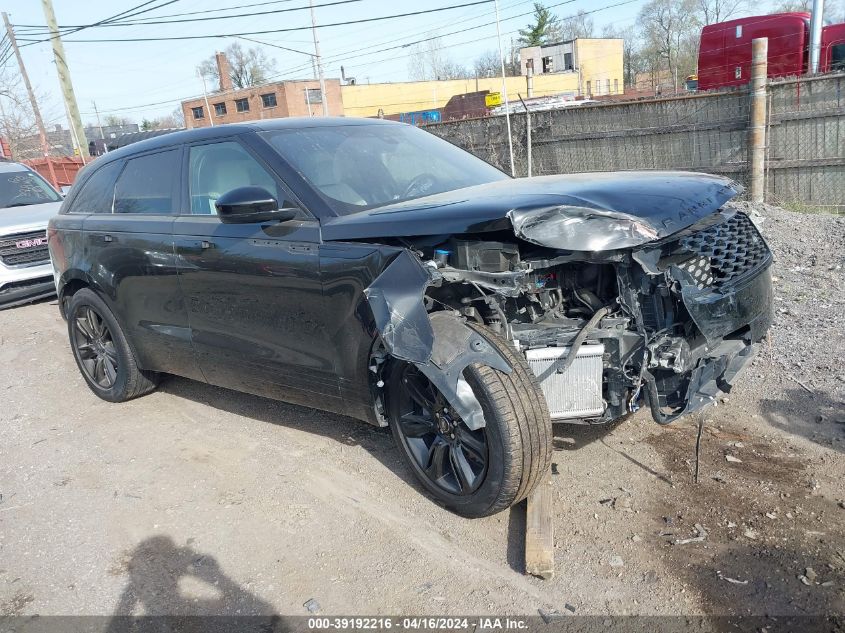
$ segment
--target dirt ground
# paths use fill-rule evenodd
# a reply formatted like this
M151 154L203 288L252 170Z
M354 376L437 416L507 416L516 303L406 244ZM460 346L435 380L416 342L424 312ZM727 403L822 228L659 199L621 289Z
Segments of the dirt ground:
M796 615L845 613L845 331L845 219L765 210L764 229L776 252L777 317L771 341L734 392L705 414L699 484L692 483L696 420L660 427L642 413L610 430L557 425L554 458L556 577L548 582L522 574L524 506L483 520L465 520L442 509L425 496L393 446L388 432L345 418L174 378L167 379L156 393L120 406L100 401L85 387L68 350L65 326L53 301L0 311L0 615L67 614L537 614L539 609L564 614L719 614Z

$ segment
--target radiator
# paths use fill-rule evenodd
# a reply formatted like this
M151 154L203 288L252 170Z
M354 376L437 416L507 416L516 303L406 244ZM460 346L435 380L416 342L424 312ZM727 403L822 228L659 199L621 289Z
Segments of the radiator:
M572 365L562 374L552 367L563 365L563 358L569 354L570 347L555 347L527 350L526 356L530 368L537 377L548 404L552 420L596 417L602 415L605 407L602 397L602 376L604 345L598 344L584 344L580 348Z

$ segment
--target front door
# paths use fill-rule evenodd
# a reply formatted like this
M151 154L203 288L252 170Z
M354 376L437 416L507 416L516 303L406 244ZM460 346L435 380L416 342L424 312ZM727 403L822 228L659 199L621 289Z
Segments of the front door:
M326 322L319 267L320 222L303 212L300 218L283 223L222 224L213 205L218 196L235 188L252 185L262 187L271 192L281 205L296 206L294 198L267 166L237 139L188 146L186 161L189 205L174 223L175 250L179 259L180 281L187 304L193 344L199 364L207 380L212 384L313 406L317 397L329 410L341 406L332 353L327 345Z

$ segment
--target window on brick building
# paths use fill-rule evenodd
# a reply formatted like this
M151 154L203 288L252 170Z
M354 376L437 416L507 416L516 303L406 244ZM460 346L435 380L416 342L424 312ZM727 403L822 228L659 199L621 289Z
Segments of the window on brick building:
M313 89L309 88L306 91L306 99L307 103L312 104L322 104L322 91L318 88Z
M216 103L215 105L214 103L215 113L217 116L221 116L226 115L227 111L225 103Z
M277 106L277 99L275 93L271 93L267 94L261 94L262 103L263 107L268 108Z
M248 112L250 108L249 107L249 102L247 98L244 98L235 100L235 103L237 112Z
M204 118L204 111L202 106L198 106L200 107L194 107L190 110L192 110L192 114L194 119L200 119Z

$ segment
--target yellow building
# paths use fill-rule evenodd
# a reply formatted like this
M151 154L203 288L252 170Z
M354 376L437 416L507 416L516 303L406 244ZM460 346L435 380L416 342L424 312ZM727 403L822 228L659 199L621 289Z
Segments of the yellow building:
M527 67L533 64L533 97L562 94L573 97L621 93L623 89L623 41L619 39L579 39L551 46L524 48L520 52L523 75L505 78L509 100L517 101L520 95L524 98L529 97ZM341 87L344 116L365 117L396 114L441 108L454 96L479 91L502 92L502 78L490 78L347 85ZM545 58L560 59L557 67L545 60L546 72L542 72ZM567 68L566 60L571 62Z

